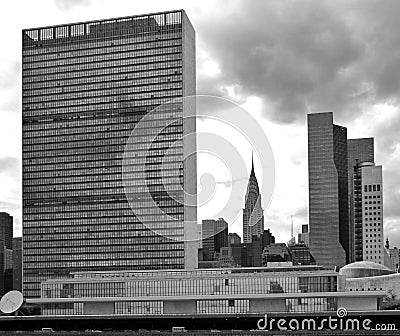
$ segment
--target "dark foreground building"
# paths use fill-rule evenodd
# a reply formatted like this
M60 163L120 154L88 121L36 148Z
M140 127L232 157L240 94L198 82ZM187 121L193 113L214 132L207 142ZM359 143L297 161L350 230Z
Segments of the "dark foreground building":
M348 176L347 131L345 127L333 124L333 115L331 112L308 114L308 159L309 181L309 206L310 250L318 265L322 265L327 267L344 266L349 260L350 242L348 200Z
M13 221L13 217L5 212L0 212L0 296L12 289L12 253Z
M137 212L133 212L126 198L122 176L125 145L132 131L142 117L161 105L175 99L195 94L195 32L184 10L170 12L23 30L22 34L23 136L23 209L24 297L40 296L40 282L50 278L62 278L75 271L113 271L138 269L197 268L197 245L182 242L187 235L185 222L196 221L196 208L187 205L183 188L191 194L196 194L196 158L193 154L182 164L186 153L195 153L196 143L194 137L183 141L183 136L195 130L195 120L183 118L194 113L180 102L174 103L159 111L134 138L134 145L129 148L129 196ZM153 134L153 126L165 126L161 133ZM173 150L166 152L173 145Z

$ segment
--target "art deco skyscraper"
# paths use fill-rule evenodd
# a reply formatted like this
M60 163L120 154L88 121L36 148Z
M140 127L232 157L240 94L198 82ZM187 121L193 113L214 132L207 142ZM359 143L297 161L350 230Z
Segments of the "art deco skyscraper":
M243 243L251 243L253 235L260 237L264 231L264 222L263 211L261 203L261 197L260 193L257 179L255 175L253 159L252 160L252 165L251 172L249 180L245 197L245 207L243 210Z
M309 181L309 206L310 250L318 265L322 265L327 267L342 266L348 261L349 241L348 188L347 129L341 126L333 124L333 116L332 112L308 114L308 159Z
M195 120L185 118L189 112L181 101L160 111L154 125L148 124L148 134L152 133L152 127L161 122L168 125L152 144L149 152L144 152L147 133L136 139L135 157L145 165L145 176L132 176L131 196L135 198L135 206L141 209L141 218L135 215L129 205L124 191L122 165L125 146L132 131L141 119L155 108L172 100L195 94L195 32L184 10L169 12L24 30L22 34L23 136L23 288L25 297L38 297L40 293L40 282L51 277L62 278L75 271L111 271L137 269L197 268L197 245L183 241L187 221L196 221L196 207L188 205L182 187L190 194L196 194L196 155L184 159L188 153L195 153L196 143L194 137L185 140L184 135L195 130ZM141 196L144 189L149 191L158 208L150 206L147 199ZM163 231L168 236L174 235L177 239L170 239L149 229L149 225ZM159 209L170 216L171 221L160 220ZM180 171L178 181L170 176L174 176ZM162 182L168 180L168 188ZM173 192L173 198L165 189ZM175 148L168 152L173 143Z

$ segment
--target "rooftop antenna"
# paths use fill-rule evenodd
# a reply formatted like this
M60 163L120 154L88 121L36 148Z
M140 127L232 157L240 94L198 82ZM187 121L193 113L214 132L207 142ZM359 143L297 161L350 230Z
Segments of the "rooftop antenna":
M293 217L291 214L291 239L295 238L294 237L293 228Z

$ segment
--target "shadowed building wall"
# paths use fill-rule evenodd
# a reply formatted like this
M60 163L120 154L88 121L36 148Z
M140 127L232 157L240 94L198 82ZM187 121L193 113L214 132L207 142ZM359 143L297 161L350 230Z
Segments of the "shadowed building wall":
M347 138L347 128L333 124L333 116L332 112L308 114L308 160L309 182L309 216L310 238L310 250L318 265L329 267L342 266L346 264L349 247L348 189Z

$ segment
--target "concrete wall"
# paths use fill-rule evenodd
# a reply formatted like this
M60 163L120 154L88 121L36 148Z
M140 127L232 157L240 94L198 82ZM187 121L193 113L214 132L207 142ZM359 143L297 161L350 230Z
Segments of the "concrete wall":
M375 298L367 297L339 297L337 300L337 307L339 308L341 307L346 308L347 311L360 311L377 310L378 308L378 300L375 296Z
M196 301L194 300L192 301L164 301L163 306L164 304L164 314L195 314L196 312Z
M107 315L114 314L114 302L85 302L84 305L84 314L89 315Z
M251 313L256 313L275 312L282 312L286 311L286 300L284 299L251 299L250 302L249 309Z
M396 297L396 298L400 299L400 272L395 274L385 275L379 276L359 278L350 278L346 279L346 285L345 291L353 291L384 290L388 291L391 290Z

